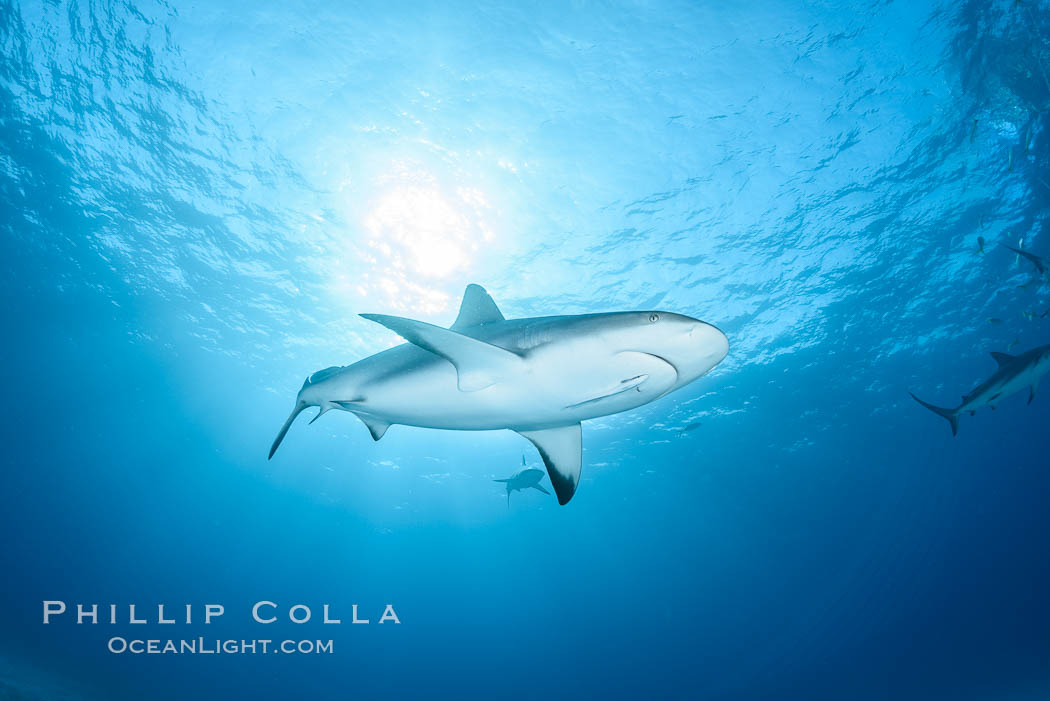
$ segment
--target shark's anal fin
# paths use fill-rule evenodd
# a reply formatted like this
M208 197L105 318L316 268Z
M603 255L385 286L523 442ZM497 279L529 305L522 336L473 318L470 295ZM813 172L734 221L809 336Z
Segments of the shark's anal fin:
M484 288L476 284L470 284L466 288L458 315L450 330L459 332L465 329L492 322L503 321L505 318L491 297Z
M385 434L391 424L382 420L369 416L354 412L357 417L366 425L374 441L379 441Z
M399 317L375 314L361 314L362 317L383 325L414 344L447 359L456 369L460 391L476 391L484 389L521 370L524 362L521 356L502 348L464 335L460 333L423 322Z
M580 423L568 426L535 431L517 431L535 445L544 463L560 504L565 505L573 497L580 479L582 460L582 432Z
M1000 367L1007 365L1017 357L1006 353L992 351L990 354Z

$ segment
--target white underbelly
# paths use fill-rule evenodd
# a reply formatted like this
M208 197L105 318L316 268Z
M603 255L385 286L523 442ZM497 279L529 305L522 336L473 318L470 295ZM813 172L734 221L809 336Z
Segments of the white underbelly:
M452 365L444 361L419 366L400 374L390 375L365 390L364 411L388 422L430 428L462 430L537 429L566 425L635 408L661 396L674 386L678 374L664 360L638 353L623 353L603 358L554 359L541 357L530 359L525 372L478 391L466 392L458 390L457 375Z

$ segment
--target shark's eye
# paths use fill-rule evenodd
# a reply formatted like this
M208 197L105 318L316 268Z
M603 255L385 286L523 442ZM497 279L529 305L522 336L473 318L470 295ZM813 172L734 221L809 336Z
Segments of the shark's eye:
M649 321L654 323L658 321L660 316L656 313L651 313L649 316Z

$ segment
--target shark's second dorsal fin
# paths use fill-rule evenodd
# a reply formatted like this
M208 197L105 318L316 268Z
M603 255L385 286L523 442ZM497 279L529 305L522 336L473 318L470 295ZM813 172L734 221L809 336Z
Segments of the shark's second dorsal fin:
M361 314L363 318L379 323L416 345L448 360L456 369L458 377L458 386L461 391L476 391L484 389L521 370L523 358L508 350L470 337L457 332L420 321L393 316L374 314Z
M466 288L457 318L450 328L454 331L460 331L464 329L493 322L504 321L504 317L491 297L484 288L476 284L470 284Z
M992 351L990 354L1000 367L1004 366L1015 360L1016 356L1011 355L1007 353L997 352Z
M560 504L565 505L574 495L580 478L582 461L582 442L581 425L577 423L569 426L533 431L517 431L523 436L532 442L537 448L544 463Z

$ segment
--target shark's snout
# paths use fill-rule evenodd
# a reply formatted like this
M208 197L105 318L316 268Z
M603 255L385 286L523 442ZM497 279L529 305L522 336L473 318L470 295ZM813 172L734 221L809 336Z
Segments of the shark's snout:
M675 364L685 382L691 381L707 373L717 365L727 356L729 348L728 339L722 331L715 327L702 321L692 320L686 334L686 340L675 355Z
M729 347L728 339L722 331L713 325L702 322L697 322L690 332L690 337L702 347L706 358L713 360L713 364L718 364L728 355Z

